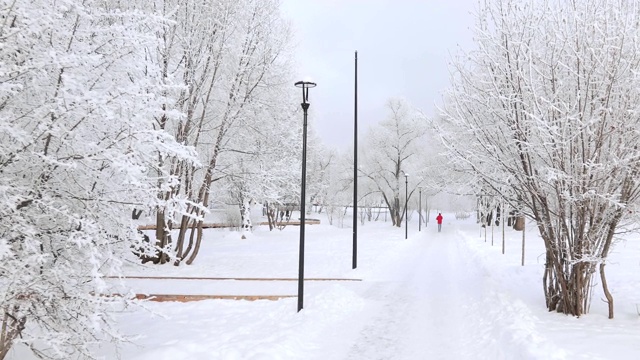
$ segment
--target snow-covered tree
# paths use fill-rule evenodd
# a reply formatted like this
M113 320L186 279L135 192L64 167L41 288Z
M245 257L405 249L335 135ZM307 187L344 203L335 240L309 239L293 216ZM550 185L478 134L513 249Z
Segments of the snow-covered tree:
M640 119L638 115L640 100L640 28L638 22L640 8L637 2L596 0L523 2L510 0L497 0L481 3L476 34L477 49L455 59L452 77L453 86L447 95L441 127L441 134L455 164L471 173L535 221L546 248L546 261L543 282L547 309L579 316L588 311L594 274L599 271L604 294L609 305L609 316L613 318L613 299L607 286L604 269L617 233L625 220L636 211L640 191L638 173L640 169Z
M155 45L156 39L152 34L161 28L163 19L156 13L142 11L141 1L18 1L4 2L0 10L0 158L0 305L2 315L0 338L0 359L17 343L24 344L42 358L92 358L90 346L98 338L116 341L122 338L112 326L109 311L115 303L129 302L127 297L113 297L102 275L118 275L123 252L146 247L130 218L133 208L148 209L156 206L156 180L171 184L169 173L155 170L156 156L195 160L195 154L177 143L165 132L153 130L153 118L162 116L163 88L160 73L151 68L144 49Z
M281 208L287 204L299 203L301 154L301 135L302 123L294 111L295 101L281 107L275 99L270 106L263 106L259 108L261 115L255 117L256 126L246 127L231 140L224 154L224 162L219 166L220 172L226 174L223 183L229 183L231 203L238 204L244 231L250 230L253 226L249 215L252 204L264 204L271 215L278 213ZM270 95L276 97L286 97L287 95L275 90ZM270 229L275 228L275 224L270 221Z
M349 207L353 205L353 155L352 150L346 153L338 153L334 151L327 151L320 162L322 175L315 180L321 180L316 186L320 191L317 195L318 202L321 204L321 210L325 211L329 222L332 226L336 220L339 227L344 227L344 218Z
M216 2L184 0L157 0L146 5L159 12L168 19L156 33L158 44L147 51L155 69L161 73L164 89L163 116L156 118L156 128L175 136L180 143L196 147L203 142L211 141L203 133L212 127L208 115L212 107L209 101L218 90L217 86L224 74L225 54L229 53L235 27L229 25L234 21L238 9L233 2L227 1ZM172 242L170 229L177 226L180 230L175 250L178 262L193 249L193 231L186 252L183 247L188 226L202 219L207 210L202 201L197 201L197 187L195 176L199 169L177 158L165 158L158 156L158 171L167 171L180 180L169 184L158 181L158 198L166 201L173 198L185 198L189 200L185 208L175 211L162 203L154 209L156 220L156 240L158 247L167 250L153 256L154 263L165 263L168 259L168 248Z
M262 136L261 127L268 126L275 108L283 109L280 105L291 99L287 96L274 96L281 94L283 88L295 90L289 77L289 44L290 38L288 24L281 18L278 0L226 0L213 2L189 0L164 0L153 4L171 19L159 34L162 44L155 52L156 67L160 68L167 81L171 81L181 93L177 100L168 101L164 105L167 110L176 110L183 117L159 118L158 126L176 137L183 144L193 146L197 149L203 168L199 168L171 159L160 164L169 172L179 178L180 182L169 185L158 194L161 199L186 198L189 204L186 208L173 211L157 208L156 238L160 246L167 246L171 241L169 229L179 228L176 250L177 264L184 261L189 265L196 259L202 239L202 226L207 207L216 200L211 198L214 184L228 176L230 168L242 157L247 165L267 144L279 145L273 139ZM256 173L256 167L248 167L242 176L249 176ZM234 173L234 180L238 186L247 180ZM249 200L249 195L243 190L235 195ZM230 189L228 182L219 182L223 188ZM241 189L249 189L251 181ZM160 256L157 261L162 263L164 258Z
M367 151L363 151L360 170L362 174L373 182L378 192L383 198L390 212L393 225L400 227L404 214L405 191L401 191L405 184L405 172L411 176L410 195L424 182L419 156L425 156L422 148L427 130L426 118L405 100L401 99L390 99L387 104L389 111L388 117L377 125L371 128L364 138L364 145Z

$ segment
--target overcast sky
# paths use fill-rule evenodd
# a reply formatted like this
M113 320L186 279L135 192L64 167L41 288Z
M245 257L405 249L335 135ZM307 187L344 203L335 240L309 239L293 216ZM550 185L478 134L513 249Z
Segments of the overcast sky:
M457 53L458 45L468 50L472 45L473 14L478 0L282 0L282 12L293 24L295 36L297 65L301 80L309 76L318 86L310 91L309 97L314 127L324 143L341 149L349 146L353 141L354 83L354 52L358 50L358 123L360 139L368 127L384 119L386 115L385 102L392 97L403 97L430 116L435 112L434 104L440 102L442 90L448 86L449 81L447 64L451 54Z

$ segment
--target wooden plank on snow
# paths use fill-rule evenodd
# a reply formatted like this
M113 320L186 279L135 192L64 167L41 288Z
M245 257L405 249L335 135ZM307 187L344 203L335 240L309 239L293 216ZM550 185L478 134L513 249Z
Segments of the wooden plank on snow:
M265 300L275 301L281 299L298 297L295 295L199 295L153 294L136 294L135 298L141 300L146 300L156 302L187 302L209 300L246 300L248 301Z

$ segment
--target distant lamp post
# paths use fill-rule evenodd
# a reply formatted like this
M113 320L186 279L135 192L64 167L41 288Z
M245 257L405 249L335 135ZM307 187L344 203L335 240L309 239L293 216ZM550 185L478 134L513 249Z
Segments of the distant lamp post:
M299 312L303 307L304 268L304 257L306 209L305 199L306 195L306 160L307 126L307 111L310 105L308 101L308 92L309 88L316 87L315 83L307 81L297 81L294 86L302 88L302 101L301 106L303 110L303 138L302 161L301 189L300 214L300 234L299 257L298 296L298 304L297 311Z
M408 216L407 208L408 200L408 178L409 174L403 171L405 178L405 227L405 241L408 237Z
M419 187L419 231L421 231L422 216L421 207L421 197L422 187Z

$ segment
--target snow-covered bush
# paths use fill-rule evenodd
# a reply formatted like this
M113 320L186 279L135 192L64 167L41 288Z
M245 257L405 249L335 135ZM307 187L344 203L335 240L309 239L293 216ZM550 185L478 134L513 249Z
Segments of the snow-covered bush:
M145 245L131 220L132 208L147 209L157 204L156 183L167 176L152 167L158 159L168 157L193 158L192 154L164 133L154 130L155 119L166 116L162 109L164 88L160 78L148 66L146 49L156 47L155 30L163 25L159 17L140 11L142 2L108 2L93 0L19 1L0 7L0 100L0 299L2 314L1 359L16 342L29 346L38 356L56 358L92 358L90 346L97 338L115 340L121 338L112 327L108 310L111 304L129 301L125 297L108 296L111 291L102 276L118 274L123 253Z
M604 269L619 229L636 213L640 194L640 147L638 105L640 101L640 61L638 47L640 40L640 8L637 2L597 0L581 1L522 2L515 0L492 0L480 4L475 38L478 45L476 49L453 60L451 91L447 92L443 118L437 122L443 142L447 147L451 166L470 175L477 184L485 184L510 207L535 221L546 247L543 287L548 309L578 316L588 312L595 276L598 271L609 310L609 316L613 318L613 298L607 286Z

